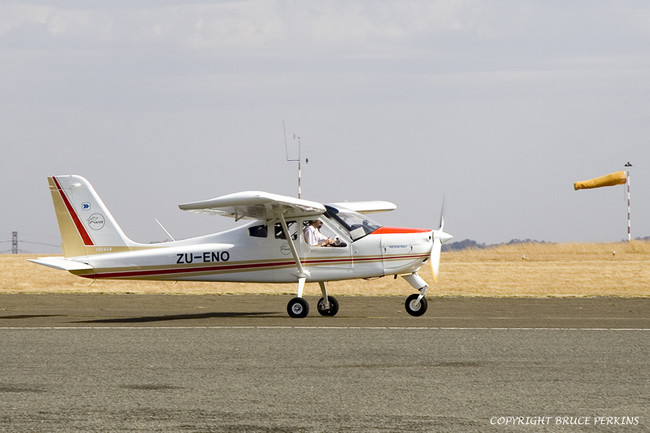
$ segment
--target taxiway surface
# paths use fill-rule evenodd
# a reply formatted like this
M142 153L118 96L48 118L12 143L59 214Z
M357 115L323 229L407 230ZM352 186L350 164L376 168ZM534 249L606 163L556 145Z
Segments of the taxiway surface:
M287 296L53 295L0 295L0 430L12 432L37 431L136 431L167 432L190 431L597 431L647 431L650 375L650 299L589 298L547 299L430 298L429 310L423 317L413 318L404 313L403 298L341 297L339 316L325 319L314 312L306 319L289 319L285 312Z

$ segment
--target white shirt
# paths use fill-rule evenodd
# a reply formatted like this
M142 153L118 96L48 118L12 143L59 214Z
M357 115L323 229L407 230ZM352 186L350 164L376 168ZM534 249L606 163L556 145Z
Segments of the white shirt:
M328 238L320 232L317 228L310 224L304 229L304 234L305 240L309 245L313 246L317 246L322 244L322 242L327 240Z

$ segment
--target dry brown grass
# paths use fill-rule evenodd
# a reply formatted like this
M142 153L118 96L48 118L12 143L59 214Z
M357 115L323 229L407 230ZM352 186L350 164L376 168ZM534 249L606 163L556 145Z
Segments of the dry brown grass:
M609 296L642 297L650 296L650 242L635 241L622 243L602 244L530 244L506 245L494 248L443 254L444 265L438 291L446 295L501 296L535 297L558 296Z
M530 244L508 245L487 249L442 253L441 277L428 293L447 296L534 297L561 296L601 296L650 297L650 242L634 241L629 243L601 244ZM278 284L215 283L87 280L73 275L27 262L31 255L1 255L0 260L0 293L158 293L181 294L230 294L235 293L294 294L296 289L295 284ZM402 278L386 277L369 281L357 280L329 283L330 293L342 295L404 295L413 291ZM306 295L316 295L321 292L317 284L307 284ZM427 281L432 281L430 267L425 264L420 274Z

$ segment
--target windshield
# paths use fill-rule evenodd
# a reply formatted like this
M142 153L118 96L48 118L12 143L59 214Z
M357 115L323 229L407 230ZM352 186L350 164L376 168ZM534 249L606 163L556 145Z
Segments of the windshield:
M329 218L339 223L342 228L349 232L352 240L355 241L369 234L382 227L380 224L366 216L350 210L342 208L337 208L332 206L326 205L327 212L324 214Z

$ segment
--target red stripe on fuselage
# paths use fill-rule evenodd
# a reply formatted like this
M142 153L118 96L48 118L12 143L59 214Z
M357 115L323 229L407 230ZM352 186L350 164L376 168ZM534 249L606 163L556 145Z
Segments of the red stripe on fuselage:
M431 230L425 229L414 229L410 228L392 227L381 227L370 234L407 234L422 233L431 232Z
M148 270L121 271L113 272L109 271L92 274L85 274L80 276L91 278L117 278L149 276L176 274L221 272L230 271L234 272L238 271L269 270L290 266L295 266L295 261L280 261L276 262L268 262L254 263L234 264L211 266L193 266L182 268L156 269ZM302 265L317 264L330 264L351 263L354 261L351 256L338 259L332 259L310 260L302 261Z
M295 261L279 261L277 262L267 262L234 264L211 266L193 266L182 268L156 269L146 270L125 270L112 272L108 270L101 272L89 274L79 274L79 276L95 279L109 278L127 278L152 277L177 274L179 275L197 273L208 274L212 272L217 273L239 272L246 271L261 271L279 268L295 266ZM345 257L329 259L311 259L300 261L306 267L313 266L342 265L348 264L352 265L355 263L389 260L399 260L426 259L430 256L427 254L417 254L413 255L399 255L384 257L380 256L354 257L349 256Z
M59 183L56 177L52 177L56 185L58 191L81 237L83 241L85 246L93 246L94 244L92 240L82 224L73 207Z

